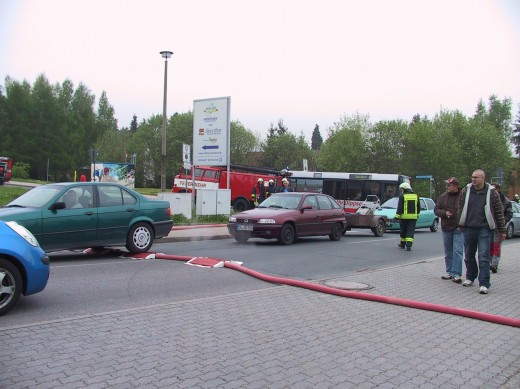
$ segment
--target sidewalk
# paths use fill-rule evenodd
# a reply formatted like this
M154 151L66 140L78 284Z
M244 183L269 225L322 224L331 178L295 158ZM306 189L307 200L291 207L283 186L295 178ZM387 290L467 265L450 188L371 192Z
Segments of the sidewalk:
M322 293L299 287L265 283L269 287L255 288L256 280L249 290L225 295L217 293L191 300L187 294L169 303L96 314L85 312L84 316L4 329L0 338L0 387L77 388L89 387L146 388L400 388L495 388L520 389L520 328L450 314ZM359 283L371 287L361 293L405 299L520 319L520 239L513 239L511 243L503 247L499 273L490 275L492 286L488 295L479 295L477 286L466 287L440 279L443 259L439 258L377 270L365 271L326 281L325 285ZM174 261L169 268L173 281L180 276L188 277L196 285L226 272L230 282L252 277L228 268L198 268ZM176 226L168 236L157 241L230 238L224 225ZM146 267L158 266L157 258L141 262L141 276L145 276Z

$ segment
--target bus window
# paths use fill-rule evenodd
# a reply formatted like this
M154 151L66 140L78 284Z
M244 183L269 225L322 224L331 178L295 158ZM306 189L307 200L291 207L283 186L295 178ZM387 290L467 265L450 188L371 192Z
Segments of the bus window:
M344 200L346 191L346 180L323 180L323 189L322 193L329 195L335 198L335 199L339 199Z
M363 181L353 181L353 180L348 182L347 193L347 199L350 200L356 200L360 201L363 200Z
M380 188L381 186L379 182L373 181L367 181L365 184L365 194L364 199L366 199L368 195L374 195L378 197L381 201L381 197Z
M296 182L296 187L295 191L300 192L305 192L322 193L323 185L323 180L319 179L297 179Z
M397 197L398 195L397 185L394 183L390 184L384 184L384 197L382 200L382 202L384 202L394 197Z

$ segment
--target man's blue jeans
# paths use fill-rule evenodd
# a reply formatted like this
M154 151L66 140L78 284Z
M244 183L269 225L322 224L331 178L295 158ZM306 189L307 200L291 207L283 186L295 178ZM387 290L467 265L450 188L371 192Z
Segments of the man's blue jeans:
M445 259L446 273L452 276L462 276L462 262L464 251L464 236L462 231L458 228L452 231L442 232L443 241L445 254Z
M466 275L466 280L474 281L478 276L479 285L489 288L490 286L490 264L491 258L490 253L490 249L492 237L492 232L487 228L480 228L464 227L463 232L465 243L465 253ZM478 248L478 266L476 256Z

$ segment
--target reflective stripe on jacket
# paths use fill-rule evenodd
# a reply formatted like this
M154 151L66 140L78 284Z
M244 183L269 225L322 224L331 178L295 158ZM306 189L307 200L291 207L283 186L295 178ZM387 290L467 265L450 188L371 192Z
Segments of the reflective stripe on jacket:
M419 198L417 194L413 193L405 193L400 197L396 214L396 219L411 220L417 220L420 212L419 202Z

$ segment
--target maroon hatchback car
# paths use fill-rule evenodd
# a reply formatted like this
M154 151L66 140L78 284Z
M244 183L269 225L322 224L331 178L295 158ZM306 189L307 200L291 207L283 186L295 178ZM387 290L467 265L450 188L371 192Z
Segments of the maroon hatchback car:
M244 243L250 238L278 239L280 243L287 245L291 244L298 238L308 236L329 236L330 240L335 241L340 240L346 227L346 220L343 210L333 198L325 194L289 192L273 194L254 209L238 213L230 217L227 226L230 234L240 243Z

